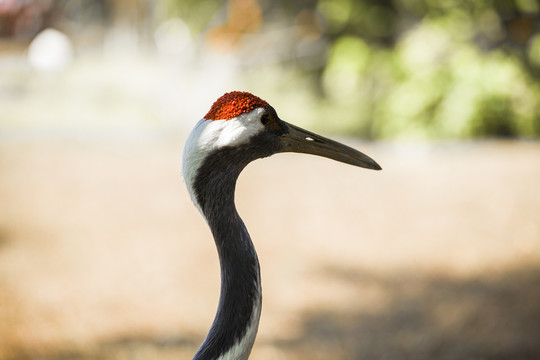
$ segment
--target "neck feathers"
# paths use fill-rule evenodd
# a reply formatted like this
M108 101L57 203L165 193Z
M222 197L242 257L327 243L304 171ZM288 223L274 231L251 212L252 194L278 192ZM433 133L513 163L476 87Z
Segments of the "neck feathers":
M221 291L217 313L206 339L195 356L195 360L226 359L248 359L257 332L261 308L261 290L259 264L256 252L247 230L234 205L234 194L237 177L245 165L243 161L231 161L229 151L218 151L206 157L202 162L191 184L194 200L205 218L213 234L220 260L221 272Z
M257 333L261 308L261 290L259 265L256 253L248 233L239 217L235 220L230 221L228 230L223 231L221 226L215 226L214 219L208 219L219 253L221 268L221 290L218 308L215 318L207 337L194 359L198 360L209 359L232 359L239 360L248 358Z

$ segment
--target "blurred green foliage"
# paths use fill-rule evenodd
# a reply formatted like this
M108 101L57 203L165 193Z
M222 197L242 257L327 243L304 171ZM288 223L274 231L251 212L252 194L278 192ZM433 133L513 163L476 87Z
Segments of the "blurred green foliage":
M319 102L319 125L369 138L402 138L423 139L430 138L537 137L540 133L540 40L539 3L535 1L466 1L404 0L390 1L320 0L313 5L327 20L326 33L330 43L326 62L316 75L322 90ZM330 117L339 118L339 122L327 121Z
M321 73L321 82L328 109L324 113L340 114L349 119L343 130L372 138L429 138L536 137L540 134L540 89L538 80L540 68L540 36L536 31L539 27L539 4L535 1L416 1L412 0L386 1L320 0L316 7L328 20L327 35L332 39L328 59Z

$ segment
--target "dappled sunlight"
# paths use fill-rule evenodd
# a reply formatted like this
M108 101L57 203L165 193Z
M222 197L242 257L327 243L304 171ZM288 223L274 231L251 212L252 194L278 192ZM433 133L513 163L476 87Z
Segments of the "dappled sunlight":
M501 359L534 358L540 351L535 340L540 332L534 319L539 315L538 270L540 229L534 215L540 212L536 180L540 174L537 143L495 143L405 148L352 142L355 147L376 155L386 169L375 175L313 157L278 155L249 165L238 184L238 208L252 234L261 261L264 293L264 308L253 357L265 359L344 359L370 357L402 358L403 353L410 357L466 359L480 357ZM49 139L8 141L0 145L0 200L0 258L0 355L7 359L56 359L70 356L83 359L166 358L190 358L202 340L212 320L219 293L219 266L210 233L185 193L178 170L180 140L162 137L153 140L121 139L74 141Z

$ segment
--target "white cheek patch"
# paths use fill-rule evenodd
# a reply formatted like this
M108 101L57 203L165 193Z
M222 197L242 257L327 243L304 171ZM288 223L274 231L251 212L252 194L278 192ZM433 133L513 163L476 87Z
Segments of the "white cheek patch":
M239 115L240 116L226 120L214 120L205 130L203 134L207 131L215 133L215 131L219 133L214 144L216 149L227 146L236 146L248 142L253 137L264 130L264 125L259 121L264 110L261 108L257 108L248 113Z
M237 146L246 143L256 135L264 130L264 125L259 121L264 110L263 108L257 108L249 112L227 120L210 120L202 119L197 123L187 139L184 148L182 158L182 175L187 187L193 202L198 207L193 189L193 182L196 174L205 157L210 153L221 148L228 146Z
M228 120L207 120L203 119L198 122L189 137L188 143L190 139L197 144L190 144L195 146L206 152L228 146L236 146L247 142L253 137L264 130L264 125L259 121L264 110L263 108L256 108L250 112Z

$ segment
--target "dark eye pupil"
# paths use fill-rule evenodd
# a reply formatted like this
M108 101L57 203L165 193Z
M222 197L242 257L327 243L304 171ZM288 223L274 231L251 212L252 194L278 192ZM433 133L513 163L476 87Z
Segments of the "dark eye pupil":
M269 116L268 114L264 114L261 118L261 122L264 126L265 125L269 122Z

